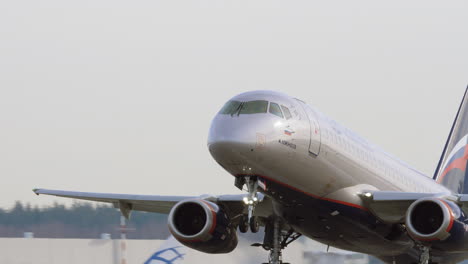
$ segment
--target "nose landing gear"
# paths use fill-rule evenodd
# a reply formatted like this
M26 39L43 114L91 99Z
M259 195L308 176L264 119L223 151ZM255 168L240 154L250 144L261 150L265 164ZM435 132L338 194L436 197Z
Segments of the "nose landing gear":
M245 233L249 231L249 228L252 233L256 233L259 231L260 227L260 225L259 220L257 216L253 216L249 218L248 215L243 215L240 217L239 226L239 230L241 233Z
M282 250L286 248L291 243L299 238L302 235L294 232L294 230L285 231L285 226L280 217L272 214L268 219L262 218L262 221L265 225L265 235L263 240L263 244L256 243L251 246L263 247L262 248L270 252L269 255L268 262L262 264L289 264L282 261ZM255 207L259 201L257 194L258 180L256 176L244 176L236 179L236 186L241 189L244 185L247 187L248 195L243 199L246 206L248 206L248 214L242 215L239 224L239 231L242 233L246 233L250 227L251 232L256 233L258 232L260 226L258 217L254 215Z
M255 206L257 205L259 200L257 193L258 182L257 181L257 177L253 176L245 176L243 179L244 184L247 186L248 196L244 197L244 202L248 207L248 214L242 216L240 221L239 228L240 232L245 233L250 227L251 233L257 233L260 227L258 217L254 215Z

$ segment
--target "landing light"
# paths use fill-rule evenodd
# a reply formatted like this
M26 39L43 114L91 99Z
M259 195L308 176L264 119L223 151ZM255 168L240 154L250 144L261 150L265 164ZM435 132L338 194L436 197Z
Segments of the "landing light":
M249 199L249 197L245 197L244 196L243 201L246 205L252 205L259 200L257 199L259 198L255 197L251 198L253 199Z
M372 197L372 193L368 192L367 192L363 194L365 195L364 196L368 198Z

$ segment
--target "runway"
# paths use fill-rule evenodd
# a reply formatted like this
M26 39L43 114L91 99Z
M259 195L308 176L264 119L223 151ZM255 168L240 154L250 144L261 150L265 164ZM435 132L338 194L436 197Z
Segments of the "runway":
M181 263L196 264L202 263L245 264L259 264L267 261L267 252L260 248L250 246L251 241L240 238L239 246L232 253L224 255L212 255L203 253L183 247L177 249L183 257L175 258L169 254L161 254L161 260L150 260L151 256L163 250L168 243L164 240L128 240L106 239L57 239L35 238L0 238L0 247L3 251L0 255L0 264L84 264L177 264ZM369 260L368 256L357 254L344 254L340 251L334 250L328 254L324 253L324 245L315 244L293 243L284 253L284 260L294 264L368 264Z

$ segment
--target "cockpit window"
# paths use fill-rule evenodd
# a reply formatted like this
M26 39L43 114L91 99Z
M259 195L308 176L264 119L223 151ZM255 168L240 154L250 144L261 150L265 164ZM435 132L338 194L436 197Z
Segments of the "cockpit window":
M235 114L238 110L241 103L240 101L230 101L226 103L222 109L221 108L220 114L231 115Z
M288 119L292 118L292 116L288 108L282 105L281 104L281 109L282 109L284 114L287 120Z
M240 114L250 114L263 113L267 113L268 103L268 101L260 100L256 100L256 101L243 102L240 112Z
M275 103L271 102L270 103L269 111L272 115L273 114L281 118L283 118L283 114L282 113L279 105Z

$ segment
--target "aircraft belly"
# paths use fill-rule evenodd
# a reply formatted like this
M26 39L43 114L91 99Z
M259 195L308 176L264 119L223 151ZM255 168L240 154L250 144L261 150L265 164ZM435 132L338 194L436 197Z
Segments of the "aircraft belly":
M390 255L394 255L401 254L413 247L412 241L405 235L393 240L384 238L393 232L392 226L382 223L367 210L359 206L355 207L339 202L325 200L320 197L305 193L291 187L264 177L260 177L266 186L264 193L273 198L279 211L278 213L298 232L310 238L337 248L375 255L385 252Z

